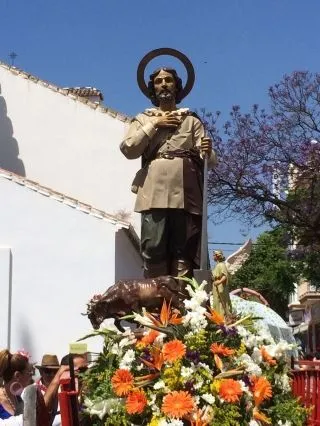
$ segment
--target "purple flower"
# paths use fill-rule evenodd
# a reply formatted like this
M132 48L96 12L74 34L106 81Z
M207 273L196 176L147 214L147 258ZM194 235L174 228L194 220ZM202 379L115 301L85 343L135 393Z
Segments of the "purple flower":
M152 357L150 353L149 349L145 348L143 351L143 353L141 355L141 359L143 359L147 361L152 361Z
M200 361L200 355L198 351L195 351L187 350L186 354L186 358L193 362L194 364L198 364Z
M243 375L242 380L245 384L245 385L249 387L251 384L250 380L248 375Z
M220 326L219 327L225 335L230 336L236 336L238 333L236 328L234 327L229 327L222 325Z
M194 382L192 381L187 381L185 384L185 388L189 393L194 394L195 392L194 386Z

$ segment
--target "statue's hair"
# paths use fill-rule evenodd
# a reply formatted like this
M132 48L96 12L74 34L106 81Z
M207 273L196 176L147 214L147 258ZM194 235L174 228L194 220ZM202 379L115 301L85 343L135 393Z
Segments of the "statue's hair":
M12 355L8 349L0 351L0 376L5 382L9 382L13 376L16 371L23 372L27 368L29 361L26 357L18 353L13 354Z
M179 104L181 102L182 98L181 96L183 91L183 87L181 78L178 75L175 69L167 67L161 67L153 72L150 76L150 81L149 79L148 85L149 97L153 105L157 107L159 106L159 102L156 96L154 88L154 81L156 77L162 70L167 72L169 73L174 77L176 85L176 89L175 100L176 104Z
M225 261L225 257L222 251L223 250L216 250L215 249L214 254L220 261Z

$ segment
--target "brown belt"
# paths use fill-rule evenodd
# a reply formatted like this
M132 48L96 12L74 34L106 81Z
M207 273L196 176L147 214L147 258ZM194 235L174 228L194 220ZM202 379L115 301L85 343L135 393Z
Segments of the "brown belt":
M167 159L171 160L175 158L176 157L178 157L172 153L171 153L167 151L168 152L163 152L157 153L156 158L157 159Z

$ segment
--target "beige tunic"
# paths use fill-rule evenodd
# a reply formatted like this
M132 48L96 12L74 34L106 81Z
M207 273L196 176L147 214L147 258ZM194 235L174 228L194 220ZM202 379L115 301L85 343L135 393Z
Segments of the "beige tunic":
M156 109L150 109L137 116L132 123L125 138L121 144L120 148L123 154L129 159L135 159L143 155L146 158L155 157L157 152L158 157L149 162L145 168L139 171L135 180L135 184L137 189L137 197L135 207L135 212L140 212L156 208L165 208L186 209L186 193L188 190L184 181L184 173L183 166L187 164L192 165L191 160L187 163L185 158L180 158L176 157L172 159L159 158L159 153L169 152L179 149L188 150L192 148L200 148L201 138L205 136L203 126L200 120L194 116L186 109L177 110L177 114L181 120L180 126L174 131L162 128L155 129L152 123L155 116L159 114ZM216 162L216 157L214 151L211 152L208 164L211 168ZM191 211L191 213L201 214L201 206L198 206L198 211ZM161 145L159 149L154 149L157 145Z
M225 284L220 284L216 285L213 283L213 309L224 315L230 315L232 309L230 296L229 291L229 284L230 276L227 268L225 262L218 262L212 271L212 276L213 282L221 278L223 276L225 276L227 280L226 280Z

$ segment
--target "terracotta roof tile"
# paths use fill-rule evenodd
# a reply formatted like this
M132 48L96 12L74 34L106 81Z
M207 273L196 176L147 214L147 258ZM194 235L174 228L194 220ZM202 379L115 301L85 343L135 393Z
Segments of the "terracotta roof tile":
M69 88L63 88L66 90L70 93L72 93L80 97L86 97L86 98L94 96L99 97L102 102L104 100L103 95L101 91L100 90L93 87L73 87Z

